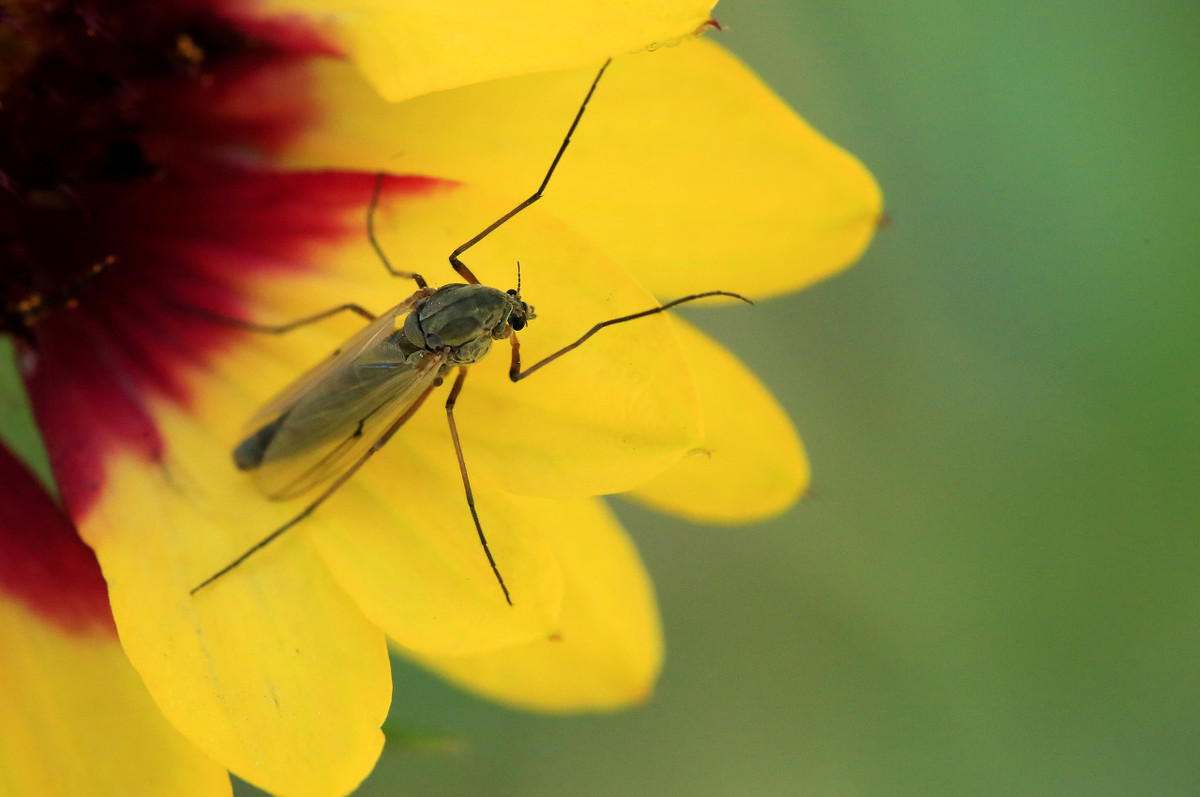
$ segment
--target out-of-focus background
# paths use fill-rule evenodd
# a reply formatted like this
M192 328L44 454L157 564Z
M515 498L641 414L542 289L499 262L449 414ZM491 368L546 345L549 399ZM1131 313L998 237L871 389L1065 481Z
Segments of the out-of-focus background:
M1005 797L1033 795L1200 795L1200 10L1186 2L1115 0L1032 2L726 0L716 10L726 32L713 35L740 55L816 127L864 160L883 187L892 221L856 268L811 290L757 307L752 324L741 311L696 308L687 314L735 350L766 380L797 421L814 466L813 494L781 519L744 529L696 527L619 503L658 586L669 658L656 694L646 707L612 716L544 717L512 711L464 695L420 670L398 662L392 722L457 738L457 753L421 744L388 750L359 795L530 797L783 797Z
M727 31L719 36L816 127L864 160L884 187L892 222L856 268L816 288L758 308L753 325L731 310L688 313L744 357L787 405L806 441L815 474L812 497L771 524L739 529L700 528L620 505L656 580L670 655L657 694L645 708L615 716L543 719L476 701L405 665L397 668L395 719L457 735L464 753L387 752L361 795L615 796L934 795L1196 795L1200 779L1200 10L1169 0L1030 2L727 0L716 11Z

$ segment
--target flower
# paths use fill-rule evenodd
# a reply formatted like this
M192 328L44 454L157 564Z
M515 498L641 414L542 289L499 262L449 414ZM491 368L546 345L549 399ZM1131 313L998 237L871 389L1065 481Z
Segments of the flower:
M545 710L613 709L645 697L660 667L661 644L651 585L628 538L596 496L615 492L693 518L733 523L782 511L805 489L808 468L790 423L759 382L719 346L678 319L660 315L607 329L569 356L515 386L496 356L473 367L455 412L484 529L514 601L506 605L472 531L443 414L430 405L415 415L386 449L299 526L197 595L188 591L305 505L267 501L229 459L253 410L354 332L353 318L335 318L278 336L214 322L214 314L276 324L351 301L379 312L411 293L412 283L387 278L366 236L364 216L378 171L388 172L374 224L387 257L439 284L457 280L445 257L537 185L598 64L607 56L686 37L709 20L704 4L599 4L537 17L534 5L416 10L383 2L341 5L300 0L16 5L0 80L9 133L0 161L8 192L3 231L6 328L19 339L26 384L66 508L102 567L121 644L163 716L205 755L262 788L289 795L350 792L378 757L391 687L385 641L458 683L504 702ZM542 201L504 225L465 258L484 284L520 287L539 315L520 338L527 363L570 342L594 322L716 287L762 298L798 288L848 265L865 247L879 213L879 193L862 166L804 126L747 71L713 44L688 42L615 60Z

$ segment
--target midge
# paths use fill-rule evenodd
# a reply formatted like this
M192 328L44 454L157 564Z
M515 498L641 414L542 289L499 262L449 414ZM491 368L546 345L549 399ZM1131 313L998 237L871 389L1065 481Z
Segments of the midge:
M284 332L344 311L355 312L371 321L327 360L308 371L261 409L247 425L249 432L232 454L238 469L255 472L259 485L271 499L289 499L325 485L305 508L192 589L192 595L219 579L310 515L393 437L452 369L458 369L445 406L468 507L481 545L506 601L511 605L512 598L491 552L477 512L453 412L469 366L485 357L495 340L510 340L512 355L509 376L516 383L580 345L605 327L656 314L683 303L719 295L749 301L736 293L713 291L686 296L648 310L599 322L573 342L522 370L517 335L534 316L533 308L520 297L519 266L517 288L504 291L481 284L459 257L510 219L541 198L610 60L598 71L539 187L533 194L456 249L448 257L453 268L466 282L431 288L420 274L394 269L375 237L374 218L385 176L378 174L367 214L368 238L390 275L415 280L418 290L378 318L359 305L347 304L289 324L274 327L247 325L262 331Z

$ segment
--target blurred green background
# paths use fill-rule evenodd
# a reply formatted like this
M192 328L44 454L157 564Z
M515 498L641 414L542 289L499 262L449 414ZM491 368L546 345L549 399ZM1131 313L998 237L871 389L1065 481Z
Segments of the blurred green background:
M786 404L805 439L816 473L811 497L781 519L749 529L702 528L619 504L656 580L668 641L668 662L656 695L646 707L614 716L549 718L515 712L473 699L414 668L397 663L393 723L445 733L462 741L459 753L404 747L386 752L360 795L539 797L990 795L1196 795L1200 789L1200 311L1200 10L1189 3L1121 1L997 4L726 0L717 10L726 43L820 130L860 157L881 181L892 220L858 267L809 291L760 306L751 325L742 313L700 309L688 314L742 355Z
M476 701L407 666L397 666L395 720L460 736L463 753L387 752L361 795L647 796L860 795L1195 795L1200 793L1200 41L1200 8L1190 3L1113 1L991 4L727 0L716 9L729 45L815 126L863 159L882 183L893 224L881 232L862 264L828 283L760 308L753 324L731 311L689 313L746 359L787 405L806 441L815 472L812 497L775 522L745 529L699 528L620 505L658 586L669 646L667 668L651 704L618 716L542 719Z

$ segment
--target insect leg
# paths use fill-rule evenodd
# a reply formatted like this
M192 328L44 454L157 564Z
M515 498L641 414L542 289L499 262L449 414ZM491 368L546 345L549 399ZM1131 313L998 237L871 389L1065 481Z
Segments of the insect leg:
M375 234L374 218L381 194L385 176L382 171L376 174L372 197L367 210L367 233L369 241L387 271L393 276L403 278L411 278L416 282L419 288L424 288L428 287L424 278L418 273L399 270L393 267L378 241Z
M458 257L482 240L495 230L526 208L541 198L580 121L583 114L601 78L611 62L611 57L602 66L594 79L540 185L534 193L469 240L453 251L449 258L450 262L454 269L470 283L479 285L479 281L466 265Z
M456 379L448 397L445 406L452 438L462 478L468 506L476 528L479 539L490 565L508 604L512 605L511 597L488 545L477 513L456 425L453 414L453 410L465 379L467 370L466 366L460 366Z
M374 321L377 316L357 303L346 303L306 317L282 324L273 325L241 320L202 308L181 303L176 303L179 308L218 323L258 332L277 334L282 334L292 330L333 316L341 312L353 312L368 321ZM381 172L376 175L372 197L367 212L367 227L368 239L387 270L392 276L414 279L420 288L427 288L427 283L420 274L394 269L374 234L374 217L382 191L385 175Z
M167 301L177 309L215 323L261 333L282 334L303 326L323 320L343 312L353 312L368 321L375 321L376 315L357 303L347 303L295 320L279 324L267 324L240 319L197 306L167 299Z
M364 307L355 303L346 303L305 317L281 324L266 324L219 316L213 313L210 317L230 325L253 331L274 334L284 334L297 328L329 318L343 312L353 312L368 321L374 321L376 316ZM209 311L200 311L207 316Z
M348 480L377 452L382 449L403 424L419 409L433 389L439 385L440 381L427 387L407 410L389 426L385 432L365 451L363 455L341 474L308 505L302 511L253 545L231 562L207 578L188 593L194 596L198 592L235 568L310 515Z
M519 343L515 334L511 335L512 355L509 376L514 383L527 377L544 366L578 347L603 328L660 313L678 305L704 298L724 296L738 299L749 304L754 304L751 300L739 294L725 291L710 291L676 299L660 306L636 313L599 322L575 341L545 357L522 371L519 349Z

